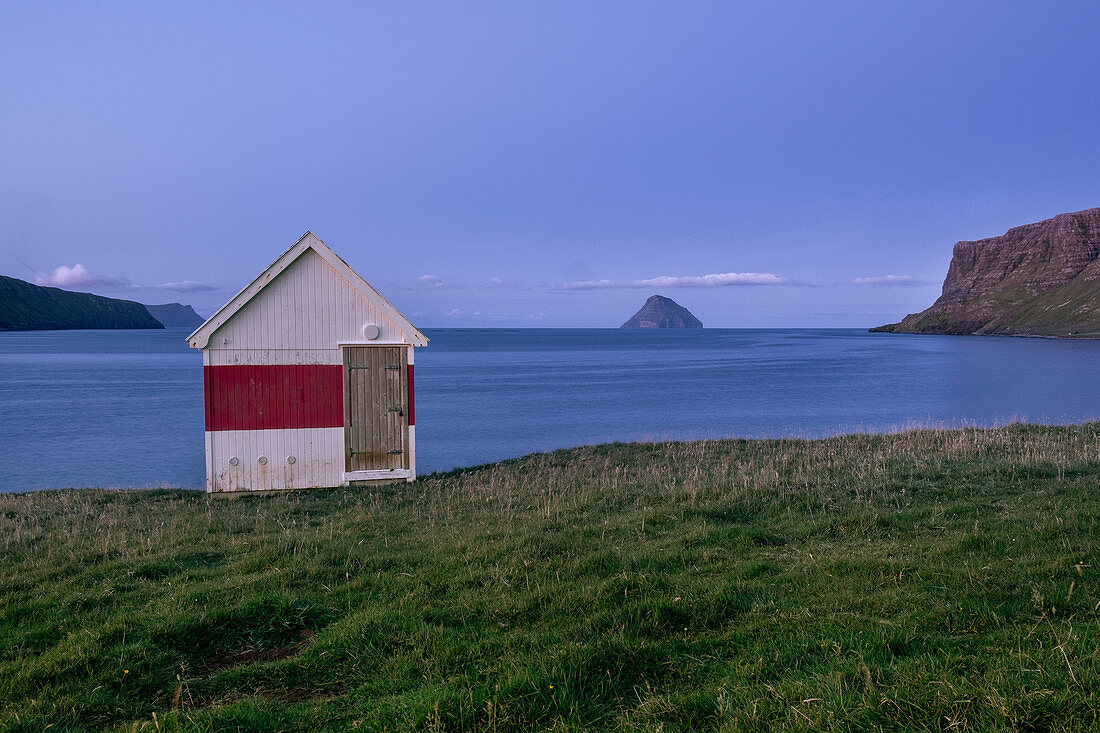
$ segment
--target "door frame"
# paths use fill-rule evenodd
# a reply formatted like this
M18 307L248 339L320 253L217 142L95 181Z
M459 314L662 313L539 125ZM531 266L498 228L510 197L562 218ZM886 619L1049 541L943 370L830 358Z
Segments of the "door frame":
M356 481L401 480L412 481L415 476L415 467L414 440L407 410L404 416L404 423L402 427L404 449L401 462L406 466L399 468L385 468L361 470L348 470L348 432L350 421L349 410L350 404L348 352L352 349L367 348L385 348L398 350L402 355L402 363L408 365L401 375L401 384L405 391L405 399L411 402L412 397L409 385L409 368L412 364L412 347L406 344L367 342L340 342L343 382L344 434L341 443L342 450L343 480L345 484Z

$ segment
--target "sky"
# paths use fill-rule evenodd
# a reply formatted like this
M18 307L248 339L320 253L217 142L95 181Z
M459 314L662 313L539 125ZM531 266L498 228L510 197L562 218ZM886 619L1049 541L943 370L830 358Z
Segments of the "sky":
M147 303L184 302L208 317L308 230L312 230L419 327L617 327L656 292L680 302L710 327L872 327L923 309L938 297L954 242L1000 235L1013 226L1100 205L1100 43L1100 2L1072 2L586 2L62 2L3 0L0 14L0 275Z

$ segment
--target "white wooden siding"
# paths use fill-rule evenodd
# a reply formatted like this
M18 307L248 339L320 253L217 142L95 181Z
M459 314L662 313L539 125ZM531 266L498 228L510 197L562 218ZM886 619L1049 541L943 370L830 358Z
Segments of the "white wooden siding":
M340 342L364 341L363 326L376 324L382 333L369 344L402 344L407 342L401 329L380 310L366 299L313 249L306 249L293 263L277 275L226 322L212 333L208 346L211 350L328 350Z
M329 349L208 349L203 352L209 355L208 364L212 366L255 365L342 365L342 350L337 347Z
M338 486L346 483L344 477L344 437L342 428L310 428L305 429L255 430L238 430L207 432L208 458L208 490L215 492L263 491L304 488L320 488ZM266 466L259 463L260 457L267 457ZM239 464L234 466L229 463L235 456ZM288 457L294 457L294 463L288 463Z

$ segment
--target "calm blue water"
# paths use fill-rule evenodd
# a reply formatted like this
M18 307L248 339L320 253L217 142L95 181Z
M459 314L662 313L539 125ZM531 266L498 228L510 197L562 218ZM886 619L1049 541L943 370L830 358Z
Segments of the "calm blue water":
M978 337L899 336L852 330L426 330L432 344L417 351L417 459L420 473L499 460L536 451L596 442L681 438L818 436L855 431L885 431L912 425L998 424L1014 420L1060 424L1100 419L1100 342ZM201 357L184 344L185 329L159 331L92 331L0 333L0 445L7 458L0 492L60 487L204 486Z

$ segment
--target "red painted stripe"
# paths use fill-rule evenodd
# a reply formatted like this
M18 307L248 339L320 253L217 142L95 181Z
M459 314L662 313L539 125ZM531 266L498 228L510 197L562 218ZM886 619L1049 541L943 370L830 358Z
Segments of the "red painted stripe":
M410 363L407 367L407 381L408 403L408 425L412 427L415 423L414 382L414 365Z
M338 365L232 365L232 366L204 366L205 422L208 431L344 427L342 367Z
M212 423L213 407L212 392L208 370L210 367L204 365L204 399L205 421L206 430L209 431Z

